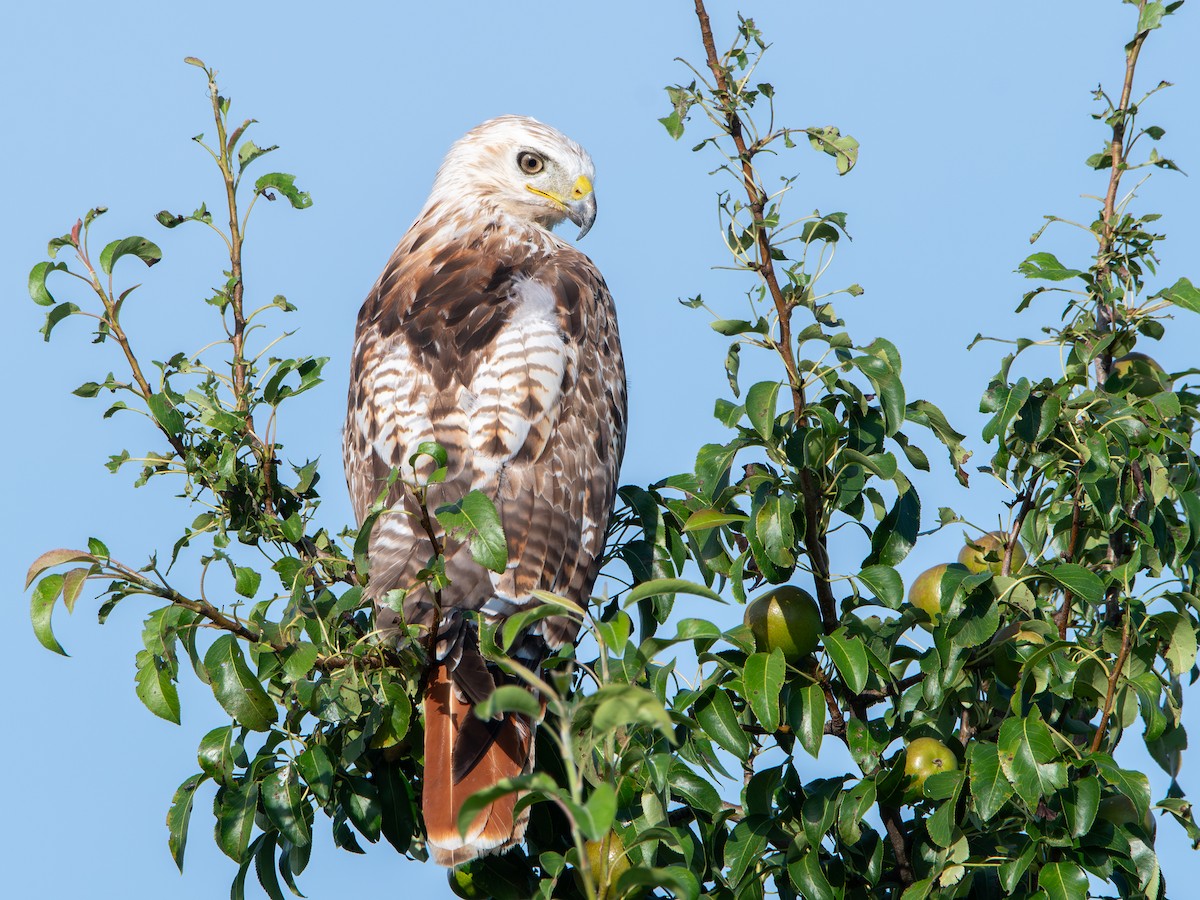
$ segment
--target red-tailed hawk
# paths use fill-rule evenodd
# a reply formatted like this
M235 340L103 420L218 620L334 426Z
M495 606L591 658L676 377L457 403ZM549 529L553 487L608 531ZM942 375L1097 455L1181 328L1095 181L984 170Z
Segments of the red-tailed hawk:
M503 778L531 771L534 723L512 713L502 720L482 721L471 710L506 677L480 655L474 613L495 622L539 603L530 593L541 588L585 604L597 575L625 443L626 385L613 300L593 262L550 230L568 218L588 232L596 215L593 162L581 147L556 130L527 117L507 116L485 122L454 144L439 169L429 198L369 294L358 315L344 442L345 469L358 522L386 488L389 511L378 519L370 536L370 596L377 601L377 622L386 633L402 620L379 599L393 589L404 589L403 622L430 628L438 620L437 644L426 687L423 809L429 847L439 864L455 865L485 853L499 852L522 840L526 816L514 817L515 795L503 798L478 815L464 840L456 825L463 799ZM429 488L427 505L431 511L480 489L494 501L507 539L509 563L504 574L491 573L473 560L468 547L431 522L444 551L449 586L442 591L440 617L419 575L434 553L410 491L387 482L393 468L407 481L435 467L428 456L409 462L422 442L436 442L449 453L445 482ZM547 653L575 639L578 626L561 616L535 622L511 652L525 664L536 667Z

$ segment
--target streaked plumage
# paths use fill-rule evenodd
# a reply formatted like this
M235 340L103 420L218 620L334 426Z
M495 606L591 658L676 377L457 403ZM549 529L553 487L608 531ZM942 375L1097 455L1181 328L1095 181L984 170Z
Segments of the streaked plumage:
M469 709L490 694L500 676L478 653L475 628L461 613L474 610L495 621L538 603L529 593L539 588L585 602L596 577L624 445L626 410L625 378L613 302L602 277L588 258L549 231L568 217L588 231L595 214L592 162L584 150L554 129L528 118L507 116L484 123L453 145L440 169L427 203L398 246L360 310L353 355L343 454L355 513L361 523L395 467L404 480L415 476L409 459L423 441L438 442L449 454L447 478L428 492L431 511L478 488L494 499L510 551L508 570L500 576L475 563L467 547L449 539L434 525L444 548L450 585L442 593L437 658L427 689L424 806L429 843L438 862L451 865L519 842L525 821L513 821L511 796L481 815L464 843L453 824L466 795L532 766L532 724L512 715L501 722L480 722ZM379 518L370 537L370 595L377 601L392 589L404 589L403 619L430 628L434 620L431 598L417 577L433 553L410 494L398 483L387 491L388 512ZM576 637L576 625L554 616L535 623L512 651L529 665ZM387 632L401 621L387 606L377 606L377 622ZM434 464L425 456L415 462L424 473Z

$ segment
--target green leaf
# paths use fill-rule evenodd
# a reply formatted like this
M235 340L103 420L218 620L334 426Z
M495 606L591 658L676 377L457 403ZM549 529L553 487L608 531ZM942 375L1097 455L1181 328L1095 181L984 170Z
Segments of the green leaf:
M773 434L778 394L781 386L780 382L759 382L750 387L746 394L745 406L747 415L753 427L764 439L769 441Z
M1012 790L1001 768L997 746L989 742L974 741L969 744L967 752L971 795L974 799L976 811L985 823L998 813L1012 795Z
M861 570L857 577L864 584L873 592L878 600L885 606L891 609L898 609L903 601L904 586L900 575L895 569L887 565L878 564L869 566Z
M617 897L626 897L637 896L636 888L650 889L657 888L668 888L680 900L697 900L701 895L700 885L695 875L688 869L682 866L656 867L642 867L638 866L622 873L613 891L606 896Z
M247 598L254 598L261 582L261 574L250 567L235 567L235 590L237 594Z
M587 826L581 829L593 840L600 840L611 831L617 808L617 799L614 787L609 782L602 782L595 787L585 803L586 822L580 824Z
M589 709L594 709L591 721L592 728L599 733L605 733L627 725L648 725L666 736L672 733L672 723L669 715L657 697L648 690L634 685L615 683L606 685L589 697Z
M435 514L438 520L449 533L468 539L472 557L477 563L494 572L503 574L508 564L508 549L499 516L492 500L480 490L473 490L459 501L439 508Z
M414 813L415 806L412 789L399 766L381 766L373 775L379 795L382 815L381 833L398 852L407 853L415 830Z
M296 758L296 763L301 775L320 803L326 804L331 800L334 775L333 766L327 750L319 745L311 745Z
M289 651L283 664L283 670L288 679L294 682L302 680L311 672L320 654L319 649L316 645L306 642L300 641Z
M659 595L681 593L691 594L724 603L724 599L716 592L702 585L681 579L669 578L660 578L640 583L630 590L623 602L623 606L627 607L636 603L645 598Z
M1031 255L1019 265L1018 271L1026 277L1052 281L1062 281L1085 274L1079 270L1066 268L1053 254L1046 252L1039 252Z
M962 442L965 438L964 434L959 433L950 425L943 412L935 405L923 400L911 402L906 408L906 419L930 429L947 449L958 480L965 488L968 484L968 475L963 466L972 454L963 447Z
M707 736L739 759L744 761L749 757L750 739L741 726L728 693L716 687L705 693L695 704L693 710L696 721Z
M185 424L185 419L168 396L162 393L156 393L147 398L147 405L154 418L167 434L174 436L183 432Z
M381 833L382 821L382 813L376 788L368 779L360 775L348 775L339 781L340 789L338 794L340 803L357 830L370 841L377 841Z
M831 659L852 693L860 693L865 687L870 670L867 650L861 639L856 636L850 636L844 626L823 638L824 645Z
M756 717L766 732L773 733L778 730L780 723L780 711L779 700L782 687L787 675L786 664L782 650L777 648L770 653L754 653L747 657L743 675L745 697Z
M747 873L754 870L763 857L772 828L771 823L765 816L756 815L748 817L737 823L729 835L725 848L724 861L729 870L728 876L730 884L739 884Z
M1014 384L1010 386L994 383L985 397L988 406L996 410L994 417L987 423L981 433L984 440L989 442L996 438L1004 439L1009 422L1018 414L1030 397L1031 386L1027 378L1022 377ZM988 411L983 409L981 404L981 411Z
M49 307L55 305L56 301L47 289L46 282L47 276L55 270L68 271L66 263L45 261L37 264L31 270L28 281L28 289L31 299L39 305Z
M64 656L68 655L54 636L52 629L52 615L54 606L62 592L64 581L63 574L53 573L42 578L33 591L31 601L31 622L38 641L47 649Z
M739 513L729 513L710 508L698 510L690 515L684 525L682 531L686 533L705 530L729 524L748 521L750 517Z
M248 667L235 637L229 633L217 638L204 656L204 663L212 680L212 688L219 703L240 724L253 731L267 731L277 718L277 710L260 683Z
M541 706L539 702L529 690L519 685L510 684L496 688L486 699L474 707L474 713L479 718L485 720L499 717L510 712L520 713L536 721L541 715Z
M207 778L202 774L196 774L185 780L175 792L167 815L168 837L169 849L172 857L181 873L183 868L188 829L196 790Z
M678 140L684 132L684 127L682 119L678 111L672 111L669 115L658 120L666 129L668 133L673 139Z
M278 144L263 148L258 147L253 141L248 140L238 148L238 162L239 172L244 170L250 163L264 155L278 149Z
M180 704L176 688L169 669L163 660L146 650L136 653L136 694L148 709L159 717L176 724L180 724Z
M80 310L74 303L62 303L52 308L46 317L43 327L39 330L45 341L49 341L53 328L64 319Z
M1064 563L1042 569L1044 573L1048 575L1079 598L1091 604L1099 604L1104 598L1104 583L1096 574L1080 565L1072 563Z
M257 880L270 900L285 900L278 879L275 868L276 835L272 833L264 833L254 841L253 859Z
M811 847L796 860L788 864L788 874L792 882L800 889L805 900L837 900L837 896L824 873L818 848Z
M233 728L227 725L218 727L207 733L201 741L198 748L198 762L205 775L220 784L228 785L232 783L239 756L244 752L240 745L235 745L233 739Z
M1175 284L1156 295L1161 297L1175 305L1193 312L1200 313L1200 289L1196 288L1188 278L1182 277ZM31 294L32 292L32 275L31 277Z
M311 207L312 203L310 195L297 189L294 184L295 176L283 173L268 173L257 179L255 183L255 193L262 193L269 199L275 199L272 195L266 192L272 189L279 191L289 202L293 208L300 209Z
M821 685L811 684L803 687L793 682L788 703L788 721L794 733L796 733L804 749L813 757L817 757L822 743L827 713L826 701Z
M708 780L699 776L680 761L676 760L671 763L669 779L673 793L679 796L687 805L708 813L714 815L721 809L722 801L715 788Z
M295 845L302 846L311 843L314 814L310 801L305 797L300 785L294 766L288 765L270 772L262 779L261 786L263 805L268 817L286 839Z
M1038 886L1046 893L1048 900L1088 900L1088 879L1082 868L1072 862L1053 862L1042 866L1038 873Z
M999 760L1002 769L1019 796L1030 807L1036 807L1040 799L1048 797L1068 784L1065 765L1056 750L1049 729L1035 709L1023 717L1013 715L1008 717L1001 726L998 742Z
M147 266L153 266L162 259L162 251L157 245L141 236L133 236L112 242L105 246L100 255L100 267L105 274L111 274L116 261L125 255L133 255L144 261Z
M216 821L215 837L217 845L227 856L239 863L246 859L258 801L259 789L256 783L244 783L220 789L214 801L214 814Z
M876 565L896 566L906 557L915 544L920 526L920 500L915 490L910 487L897 497L896 502L876 528L871 537L871 552L863 562L864 568Z

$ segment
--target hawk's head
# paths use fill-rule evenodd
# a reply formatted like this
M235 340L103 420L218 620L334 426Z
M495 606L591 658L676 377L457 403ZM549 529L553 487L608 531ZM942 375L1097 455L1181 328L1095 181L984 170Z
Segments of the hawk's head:
M555 129L529 117L509 115L489 120L471 130L451 147L437 174L430 201L456 206L493 205L516 217L551 229L567 218L581 227L580 239L590 230L596 215L596 201L593 187L594 167L590 157L582 147Z

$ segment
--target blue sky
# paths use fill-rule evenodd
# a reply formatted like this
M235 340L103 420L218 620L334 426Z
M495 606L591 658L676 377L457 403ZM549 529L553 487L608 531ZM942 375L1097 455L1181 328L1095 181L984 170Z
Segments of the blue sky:
M584 243L617 297L630 378L632 420L624 480L641 484L688 467L699 444L721 437L710 399L725 392L724 341L675 300L698 293L726 312L743 309L738 279L709 267L724 262L715 216L713 161L671 141L656 120L668 111L662 85L689 78L673 57L701 58L696 27L687 2L576 4L246 4L236 10L181 3L150 15L145 4L64 1L45 14L33 3L11 7L0 40L9 138L0 145L6 213L0 224L0 279L9 302L2 357L14 438L3 445L7 516L3 526L10 602L0 606L12 700L0 762L8 777L0 846L11 896L224 896L235 867L214 848L206 808L197 808L182 879L168 856L163 821L172 790L195 769L195 745L223 717L206 688L186 681L182 728L151 717L133 695L133 665L142 614L131 600L100 630L86 601L57 629L72 658L54 658L34 642L18 581L41 550L104 535L116 556L133 563L170 542L184 517L165 484L132 492L129 473L111 477L101 466L110 453L154 447L153 437L132 419L100 421L102 407L68 392L116 367L112 346L91 346L80 321L66 323L48 347L40 341L41 312L24 294L28 269L88 206L110 206L98 232L109 238L140 232L161 244L166 258L152 273L124 271L146 283L130 303L129 326L150 357L196 348L205 289L219 278L220 247L198 230L165 232L151 218L157 210L216 206L214 169L189 137L210 128L202 76L180 60L194 54L218 69L235 118L258 117L256 141L283 146L261 166L292 172L315 199L311 210L259 206L247 247L248 291L265 299L282 292L298 305L288 352L330 355L327 384L296 403L279 430L289 455L324 458L325 521L335 528L351 518L338 460L348 354L358 304L419 207L446 146L475 123L501 113L528 113L556 125L588 147L596 162L600 218ZM1098 81L1116 90L1131 10L1112 1L877 4L837 19L837 4L760 2L745 6L776 45L761 74L781 91L780 119L796 126L836 124L863 143L859 169L839 180L827 159L802 149L788 159L800 176L792 209L846 210L854 242L840 249L829 283L862 283L867 294L840 307L859 343L883 334L900 348L909 395L938 402L984 460L977 400L998 360L997 344L964 349L974 334L1033 335L1059 311L1049 300L1019 320L1011 312L1026 284L1014 272L1045 212L1089 221L1104 181L1081 164L1104 140L1089 98ZM1200 172L1200 66L1195 9L1186 8L1146 45L1138 84L1178 83L1154 101L1145 120L1165 126L1164 153ZM335 850L325 836L301 885L312 898L342 896L347 886L405 896L449 896L440 871L402 861L384 844L359 857ZM1164 213L1163 285L1188 273L1200 244L1200 182L1157 173L1141 191L1140 208ZM982 525L996 522L1003 494L980 475L963 491L932 452L936 472L917 481L926 511L947 504ZM1194 364L1200 318L1180 319L1154 354L1169 370ZM1159 849L1175 888L1196 865L1181 831L1164 822ZM903 567L906 579L955 553L958 535L946 532L922 542ZM1065 231L1044 243L1069 264L1083 262L1087 247ZM720 38L729 35L734 6L712 2ZM1045 356L1029 359L1029 372L1058 365ZM1200 792L1192 761L1183 786Z

